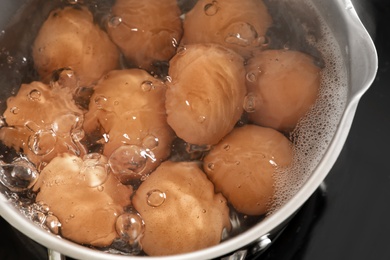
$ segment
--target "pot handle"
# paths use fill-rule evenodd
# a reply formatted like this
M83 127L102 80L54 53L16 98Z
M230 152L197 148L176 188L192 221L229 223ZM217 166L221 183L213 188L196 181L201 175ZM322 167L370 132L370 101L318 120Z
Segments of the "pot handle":
M66 256L65 256L58 252L51 249L47 249L48 253L48 260L66 260Z

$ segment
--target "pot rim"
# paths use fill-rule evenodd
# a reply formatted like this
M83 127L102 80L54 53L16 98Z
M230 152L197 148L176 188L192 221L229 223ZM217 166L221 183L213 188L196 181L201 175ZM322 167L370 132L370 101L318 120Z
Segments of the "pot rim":
M362 96L369 88L375 78L378 67L378 61L376 49L370 36L360 20L354 7L351 0L335 1L334 2L342 12L345 20L351 27L354 33L349 33L350 41L351 45L348 51L351 56L355 53L359 55L359 63L353 66L363 66L368 67L365 75L356 74L349 84L355 84L357 85L347 101L346 107L340 121L329 147L311 175L295 195L273 214L243 233L239 235L212 247L189 253L164 257L146 257L151 260L156 259L208 259L220 257L242 248L252 243L262 236L271 232L279 226L298 210L307 200L321 184L333 166L339 155L347 138L359 101ZM68 256L80 259L119 259L141 259L145 260L145 257L136 256L115 255L92 249L77 244L50 233L28 219L24 216L7 200L3 194L0 194L0 215L9 223L14 227L32 239L44 246ZM363 48L366 52L359 51ZM353 74L353 67L350 72Z

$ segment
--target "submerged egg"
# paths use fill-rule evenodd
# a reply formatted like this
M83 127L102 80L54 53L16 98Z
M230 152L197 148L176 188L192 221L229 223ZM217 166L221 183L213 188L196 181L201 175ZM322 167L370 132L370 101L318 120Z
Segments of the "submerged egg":
M62 236L78 243L96 246L107 246L111 244L115 238L119 237L116 231L115 226L118 216L124 213L123 207L130 205L130 196L133 190L127 186L123 185L112 175L106 171L104 179L100 178L102 174L100 169L98 175L95 167L91 167L91 161L94 161L93 165L102 165L107 164L107 159L103 156L93 159L89 156L85 157L85 161L71 154L64 154L53 159L42 171L39 179L34 187L34 191L38 192L36 201L43 202L49 207L51 212L57 217L61 224L61 232ZM96 179L103 189L96 187L97 184Z
M239 212L250 215L261 215L266 213L268 208L272 203L274 192L274 188L275 174L281 174L284 168L288 167L292 161L293 152L291 142L283 135L274 129L251 125L246 125L235 129L218 144L212 148L208 155L204 158L204 170L209 178L214 183L216 192L221 192L234 207Z
M220 44L235 51L247 59L253 50L260 48L266 41L265 35L268 28L272 23L272 19L268 12L267 8L262 0L249 0L245 1L229 0L199 0L192 10L185 15L183 26L184 30L183 38L181 44L208 43L215 43Z
M214 44L195 44L186 46L172 58L170 62L169 75L171 79L167 84L166 101L165 105L169 124L178 136L190 144L201 145L209 145L218 143L225 135L231 131L243 112L243 104L246 91L245 86L245 71L243 58L236 53L222 46Z
M105 138L103 154L108 157L110 166L114 174L124 183L134 179L139 179L153 171L162 161L168 158L171 150L171 143L174 137L174 133L167 123L167 117L165 111L165 96L166 86L162 81L155 78L145 71L140 69L112 71L100 80L95 87L89 106L89 110L85 115L84 129L87 135L98 131ZM149 86L145 92L145 84Z
M213 184L209 181L204 173L196 162L182 162L178 163L168 161L161 164L140 186L133 197L132 201L134 208L138 211L145 223L145 231L143 236L140 241L143 249L147 254L153 256L170 255L189 252L205 248L219 243L224 229L230 229L229 212L225 198L220 194L215 194Z
M58 154L66 152L78 155L83 155L86 151L84 145L80 143L80 138L83 134L82 131L83 111L75 105L72 95L71 90L61 87L57 85L51 86L36 81L29 84L22 84L17 94L7 100L7 109L3 115L8 126L0 128L0 140L6 145L24 153L30 161L37 165L48 162Z
M249 120L259 125L267 127L271 127L280 131L288 132L294 129L300 119L306 114L317 99L320 86L321 74L321 68L314 63L314 59L310 56L301 52L289 50L267 50L258 53L246 63L247 78L246 83L248 91L252 99L252 107L251 111L247 111Z
M87 86L98 80L102 75L119 66L119 52L116 46L112 43L107 34L94 23L92 14L87 8L78 6L77 8L71 7L66 7L62 9L53 10L47 19L43 24L34 42L32 52L35 67L42 81L47 83L50 81L53 71L64 68L72 68L80 80L80 86Z
M181 13L176 0L159 0L157 5L154 0L145 0L141 1L135 0L117 0L112 8L111 14L112 16L108 23L107 28L108 33L115 44L117 44L129 63L135 67L141 68L150 71L154 71L157 63L166 62L175 54L177 45L181 38L182 32L182 26L180 17Z

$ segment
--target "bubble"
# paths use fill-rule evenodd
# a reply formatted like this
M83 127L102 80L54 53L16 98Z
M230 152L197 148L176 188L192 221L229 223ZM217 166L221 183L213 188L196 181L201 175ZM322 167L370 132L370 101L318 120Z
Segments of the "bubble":
M148 157L146 154L146 150L136 145L122 145L114 151L111 155L109 159L109 164L112 170L116 174L125 174L134 175L141 174L145 168Z
M39 90L35 89L33 89L33 91L32 89L28 95L29 99L32 101L41 101L41 92Z
M116 225L115 224L116 231L121 238L123 240L128 241L129 244L133 244L138 243L140 239L144 233L145 229L145 225L143 220L141 216L139 214L135 213L124 213L117 218Z
M204 123L206 120L206 116L199 116L198 119L199 124L200 123Z
M246 75L246 80L253 83L254 82L256 81L257 77L255 72L248 72Z
M54 234L59 234L61 226L61 224L58 218L52 214L48 214L45 220L45 225L49 230L51 232Z
M171 43L172 41L172 45L175 49L176 48L179 46L179 41L175 38L173 36Z
M143 146L151 150L156 149L159 144L159 139L153 135L146 135L148 136L144 137L142 142Z
M235 22L237 23L232 23L227 29L225 40L226 43L237 45L242 47L253 46L260 46L264 40L263 39L264 37L259 38L258 34L255 28L251 24L243 22Z
M21 110L17 107L11 107L10 110L11 113L17 115L20 111Z
M122 22L122 18L117 16L114 16L110 18L108 22L108 26L112 28L115 28L119 26Z
M207 166L208 169L212 171L212 169L213 171L215 167L214 163L209 163Z
M78 86L78 78L77 78L75 73L71 68L67 67L63 68L61 68L57 70L56 70L52 73L52 77L50 82L50 86L53 87L67 88L72 89L76 89Z
M244 103L243 107L246 112L251 113L255 112L256 108L256 98L254 94L253 93L249 93L246 97L245 95Z
M98 109L105 109L103 108L107 107L108 102L108 98L102 95L99 95L95 97L94 101Z
M82 177L89 187L97 187L99 191L100 186L105 183L108 177L108 165L100 160L101 158L100 154L94 153L93 154L89 154L83 158L83 162L81 166L80 173Z
M49 154L52 150L53 151L57 141L57 139L53 131L51 130L40 130L29 136L28 141L28 146L31 151L36 155L37 155L41 156Z
M155 88L155 87L151 81L145 81L141 83L141 88L144 92L148 92Z
M39 131L40 127L41 126L39 126L33 121L27 121L24 126L32 132L34 132L34 133L38 131Z
M0 182L6 187L10 190L14 192L21 192L30 189L36 182L39 176L39 174L33 166L32 164L24 160L15 161L13 164L6 164L0 166Z
M160 206L165 202L166 198L166 194L163 192L157 189L153 190L152 190L147 193L147 204L152 207L158 207Z
M82 116L76 113L67 113L62 115L61 115L56 118L52 125L52 129L57 136L61 136L64 137L69 136L72 131L76 129L81 129L82 125Z
M177 54L180 55L184 55L186 53L187 49L185 46L179 45L181 46L178 46L177 50Z
M212 1L212 3L209 3L204 6L204 11L207 16L212 16L216 14L218 12L219 8L217 4L218 4L217 1Z
M16 59L12 56L7 56L7 63L9 64L13 64L15 60Z

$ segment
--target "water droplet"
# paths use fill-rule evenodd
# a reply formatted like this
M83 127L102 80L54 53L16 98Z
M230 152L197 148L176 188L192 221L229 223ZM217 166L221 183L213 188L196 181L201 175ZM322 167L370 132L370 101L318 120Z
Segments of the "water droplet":
M145 81L141 83L141 89L145 92L147 92L155 88L155 87L151 81Z
M137 243L144 233L145 227L144 221L140 215L136 213L124 213L117 218L116 225L116 231L121 238L123 240L128 241L128 243L132 244Z
M32 89L28 95L29 99L32 101L40 101L41 99L41 92L39 90L35 89L33 89L33 91Z
M212 170L210 171L214 170L215 166L214 163L209 163L207 166L209 170Z
M39 176L38 172L36 170L31 163L24 160L18 160L11 164L7 164L0 166L0 182L6 187L10 190L14 192L19 192L27 190L31 188L36 182Z
M254 72L248 72L246 75L246 77L247 81L252 82L252 83L256 81L257 77L256 78L256 73Z
M155 149L158 145L159 143L159 139L153 135L148 135L145 137L144 138L142 142L143 146L151 150Z
M217 1L212 1L212 3L209 3L204 6L204 11L207 16L212 16L216 14L218 12L219 8L217 4L218 4Z
M53 131L49 130L40 130L29 136L28 141L28 146L31 151L36 155L38 155L42 156L47 154L54 150L54 148L56 144L57 139Z
M19 113L20 109L17 107L11 107L10 110L11 113L17 115Z
M114 28L118 27L122 22L122 18L117 16L114 16L110 18L108 24L109 27Z
M98 187L105 183L108 177L108 165L102 161L100 155L96 154L92 154L92 155L85 157L80 170L80 173L83 179L87 184L90 187Z
M109 159L109 164L112 170L115 174L128 175L135 177L142 173L145 168L148 157L145 155L146 150L136 145L122 145L114 151L111 155Z
M249 93L245 98L244 100L244 104L243 106L244 110L248 113L252 113L256 111L256 98L254 94L253 93Z

